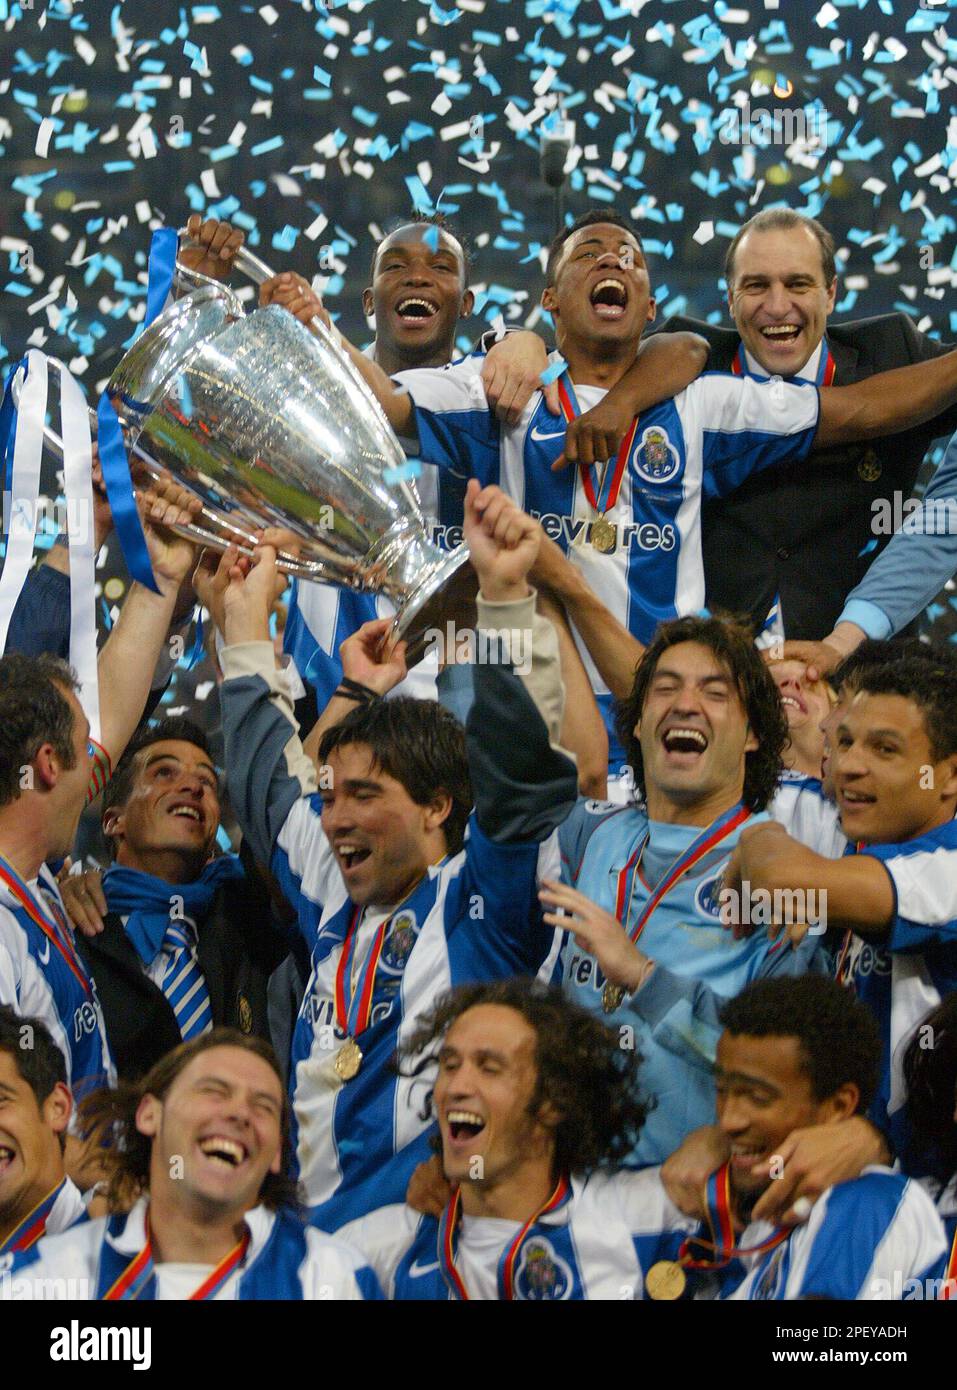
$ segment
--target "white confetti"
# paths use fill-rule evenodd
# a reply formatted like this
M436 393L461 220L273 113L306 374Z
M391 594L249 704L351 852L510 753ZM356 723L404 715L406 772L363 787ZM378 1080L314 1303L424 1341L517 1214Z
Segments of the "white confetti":
M35 150L36 155L41 158L46 158L51 138L54 132L54 124L51 118L43 118L38 129Z
M157 150L155 135L152 129L148 128L143 133L140 139L140 147L142 155L144 159L150 159L156 156Z
M215 173L211 168L201 171L200 180L204 192L209 199L217 199L221 197L219 189L216 182Z
M693 235L693 240L700 245L706 244L713 239L715 234L713 220L701 221Z
M273 25L279 17L275 8L271 5L266 5L259 8L259 13L266 24Z
M819 27L824 28L839 17L839 12L828 0L818 13L814 16L815 20Z
M305 230L304 236L311 240L315 241L328 224L328 219L325 215L320 213L310 225Z

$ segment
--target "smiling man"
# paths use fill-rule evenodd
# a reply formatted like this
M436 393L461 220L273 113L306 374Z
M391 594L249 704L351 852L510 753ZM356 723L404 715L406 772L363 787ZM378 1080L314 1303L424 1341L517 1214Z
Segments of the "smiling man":
M114 848L115 861L102 880L106 911L99 933L79 935L78 944L98 989L117 1070L124 1080L141 1076L175 1046L219 1024L268 1038L266 990L269 976L289 950L271 923L268 900L257 875L246 872L237 855L216 855L216 839L220 824L219 781L204 734L186 719L167 719L135 738L121 761L104 799L103 828ZM89 895L86 879L66 891ZM89 919L92 902L80 899Z
M671 1204L654 1171L624 1172L614 1166L630 1149L645 1115L636 1093L636 1055L620 1048L618 1034L553 991L520 979L463 987L441 1001L402 1048L402 1064L418 1072L437 1055L438 1073L429 1104L439 1128L443 1171L452 1188L442 1218L421 1214L405 1204L383 1207L339 1233L367 1253L387 1295L398 1300L524 1300L641 1299L647 1296L646 1277L659 1261L675 1259L683 1238L695 1226Z
M0 1283L0 1299L52 1298L67 1280L72 1296L92 1300L357 1300L380 1297L375 1277L351 1247L302 1225L296 1206L296 1187L289 1175L289 1113L278 1065L269 1045L225 1028L177 1047L139 1083L102 1096L87 1117L102 1128L110 1171L108 1195L113 1215L47 1238L15 1258Z
M957 429L957 409L944 401L931 418L914 426L890 427L863 443L825 452L820 438L809 455L750 479L734 494L706 500L703 510L703 552L709 606L749 615L760 627L778 597L785 635L790 638L819 638L843 620L832 641L845 654L863 634L884 638L891 630L881 614L867 614L872 605L844 603L889 540L873 533L874 504L879 500L912 494L920 465L931 442ZM838 288L834 239L822 224L784 207L762 211L743 225L728 247L724 268L732 329L681 316L669 319L663 329L698 333L710 343L709 369L839 386L862 381L876 373L937 358L948 347L918 331L908 314L897 312L859 321L829 323Z
M793 1130L844 1125L868 1107L879 1073L880 1039L869 1011L832 980L806 978L794 981L772 980L755 983L723 1007L715 1071L718 1124L730 1146L730 1157L708 1185L712 1227L721 1208L730 1209L736 1250L744 1250L720 1276L727 1297L742 1300L794 1300L807 1298L869 1301L901 1297L905 1282L937 1279L946 1247L943 1228L929 1195L915 1182L880 1166L866 1167L860 1176L830 1188L821 1195L804 1227L776 1227L750 1218L755 1204L775 1178L773 1164Z
M840 719L831 737L831 768L843 832L859 851L835 862L793 841L780 826L762 826L743 833L728 874L730 887L745 879L755 888L826 890L828 925L844 932L840 970L873 1011L880 1025L883 1049L881 1082L871 1114L877 1124L888 1127L898 1146L907 1138L901 1058L902 1045L926 1011L957 986L957 707L954 700L954 662L946 653L939 660L910 658L880 666L862 666L842 692ZM792 940L800 940L809 928L799 921L787 929Z
M809 680L807 666L801 660L771 661L768 667L779 692L788 727L789 742L783 754L784 767L768 810L772 819L781 824L797 839L829 858L841 857L846 845L846 837L841 833L837 806L822 782L825 742L824 726L836 704L836 694L824 679Z
M714 1110L710 1072L717 1032L697 1022L693 1002L703 986L726 998L757 977L823 968L817 941L811 937L797 952L761 941L735 941L721 925L718 893L723 869L744 828L768 820L766 808L780 773L786 728L777 689L745 629L714 618L682 618L662 626L638 667L631 696L619 708L619 724L640 803L622 807L582 800L560 830L564 883L546 885L540 897L551 909L545 920L571 932L563 953L565 990L585 1008L606 1014L642 1054L641 1084L657 1101L643 1129L633 1159L638 1163L662 1162L691 1130L709 1121ZM681 1038L684 1050L676 1056L673 1039Z
M480 377L460 366L400 373L394 382L352 348L352 358L376 393L398 435L427 460L459 476L499 485L532 514L575 564L588 587L639 642L648 643L660 621L702 609L705 599L700 520L702 499L727 496L753 474L787 461L801 461L812 448L875 436L920 423L957 398L957 353L921 367L820 393L811 384L793 385L711 373L692 381L702 362L697 338L684 352L665 359L652 389L647 383L648 351L667 347L667 337L637 353L642 334L656 312L641 241L629 221L612 212L591 212L558 235L549 250L542 304L554 319L558 351L553 356L566 421L601 405L616 386L625 399L623 443L613 459L583 453L576 468L556 471L566 437L538 392L515 424L503 429L488 404ZM610 763L616 773L623 753L614 735L611 695L583 639L582 656L610 732Z
M27 1250L45 1234L61 1232L86 1215L81 1194L65 1172L64 1152L72 1105L63 1057L41 1020L17 1015L7 1007L0 1007L0 1255Z

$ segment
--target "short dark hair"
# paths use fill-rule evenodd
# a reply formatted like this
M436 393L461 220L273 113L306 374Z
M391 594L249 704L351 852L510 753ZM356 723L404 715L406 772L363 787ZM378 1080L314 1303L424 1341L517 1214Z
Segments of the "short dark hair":
M18 1014L8 1006L0 1006L0 1051L9 1054L13 1059L19 1076L31 1089L40 1107L50 1095L57 1084L68 1085L64 1055L54 1041L45 1023L39 1018Z
M812 233L819 244L825 286L829 288L835 278L836 272L835 245L834 238L819 221L787 208L771 208L759 212L742 226L731 241L725 256L724 273L727 284L731 287L734 276L734 260L739 243L748 232L763 232L781 230L790 230L796 227L804 227Z
M616 705L617 729L642 800L646 794L640 740L633 734L660 658L667 649L685 642L697 643L710 649L730 671L759 747L745 755L743 802L752 811L763 811L774 792L781 771L783 751L788 741L788 727L778 689L746 626L733 618L713 616L689 616L662 623L638 664L631 693Z
M79 688L77 677L67 663L51 655L30 656L19 653L11 653L0 658L0 807L19 799L23 771L44 744L49 743L66 768L74 768L76 761L73 742L75 732L74 714L61 689L75 691Z
M831 684L838 692L844 685L853 683L859 671L867 667L880 666L903 658L934 661L943 660L957 663L957 653L952 653L946 648L934 647L918 638L900 639L875 639L867 638L835 667L829 678Z
M879 1028L869 1008L843 986L827 976L807 975L760 980L751 984L721 1007L720 1021L725 1031L735 1036L797 1038L815 1101L824 1102L844 1084L854 1083L859 1090L858 1112L866 1112L876 1092L880 1076L882 1044Z
M452 806L443 828L450 855L460 851L473 801L463 726L437 702L402 696L390 699L377 699L357 708L322 734L318 749L319 759L324 765L334 751L346 745L365 744L370 748L375 765L400 783L416 805L427 806L441 790L452 798Z
M611 211L590 210L580 216L569 226L560 231L550 243L546 260L545 277L546 287L554 284L557 265L563 246L576 232L585 227L598 224L610 224L621 228L634 237L644 257L644 248L640 235L633 224L621 214Z
M471 246L467 235L455 224L441 212L425 213L413 211L409 216L392 219L387 230L374 249L370 266L370 283L375 277L377 261L382 246L387 239L402 228L409 226L436 227L456 240L462 250L464 283L463 291L468 289L473 259Z
M938 659L908 657L884 664L862 666L852 678L850 684L853 690L873 695L896 695L911 701L921 712L929 741L931 756L938 760L957 754L957 664L949 654Z
M957 1123L954 1118L955 1096L957 1092L957 992L948 995L915 1029L904 1054L902 1067L907 1093L906 1107L910 1131L908 1151L909 1171L926 1171L945 1184L957 1173Z
M155 723L141 727L128 744L103 794L101 821L110 811L125 806L134 788L136 772L135 763L137 755L145 749L161 741L175 740L189 743L197 747L213 760L209 742L205 734L199 726L187 718L178 716L169 716ZM111 851L115 854L116 841L110 836Z
M127 1210L133 1197L148 1188L152 1138L141 1133L136 1125L136 1114L141 1100L149 1094L163 1101L178 1077L197 1056L215 1047L234 1047L254 1054L267 1063L279 1079L282 1096L281 1124L281 1162L279 1174L267 1173L258 1196L261 1203L273 1209L299 1206L299 1185L292 1175L291 1106L278 1060L270 1042L229 1027L217 1027L167 1052L144 1076L111 1089L97 1090L82 1105L79 1112L84 1133L97 1139L104 1147L103 1159L108 1171L107 1196L111 1210Z
M555 1168L557 1173L586 1173L598 1167L620 1163L633 1148L649 1109L639 1096L638 1071L641 1059L636 1050L620 1047L618 1032L564 995L560 988L529 979L515 978L492 983L465 985L443 995L399 1052L400 1064L417 1060L413 1075L429 1066L452 1023L467 1011L481 1005L499 1005L516 1010L535 1032L538 1077L528 1114L535 1116L548 1103L562 1116L556 1128ZM427 1115L432 1113L432 1094L426 1100Z

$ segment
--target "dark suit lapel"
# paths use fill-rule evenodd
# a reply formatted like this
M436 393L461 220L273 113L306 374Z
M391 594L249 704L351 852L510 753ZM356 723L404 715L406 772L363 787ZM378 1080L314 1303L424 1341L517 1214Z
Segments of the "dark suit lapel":
M852 383L857 380L857 364L859 356L858 348L829 335L828 342L835 364L834 385L843 385Z

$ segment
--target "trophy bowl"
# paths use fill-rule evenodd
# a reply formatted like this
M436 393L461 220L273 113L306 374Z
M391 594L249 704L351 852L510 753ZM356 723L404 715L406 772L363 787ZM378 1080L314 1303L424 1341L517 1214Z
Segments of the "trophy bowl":
M106 389L121 418L129 448L167 471L203 501L203 515L185 533L219 551L234 543L247 554L264 528L279 527L295 537L279 553L279 568L295 577L386 595L397 608L392 637L406 640L410 664L421 657L427 631L455 614L474 625L475 576L464 545L445 553L432 543L405 455L380 406L354 366L325 329L316 337L283 308L272 306L246 314L237 296L225 286L210 281L169 305L140 336L115 369Z

